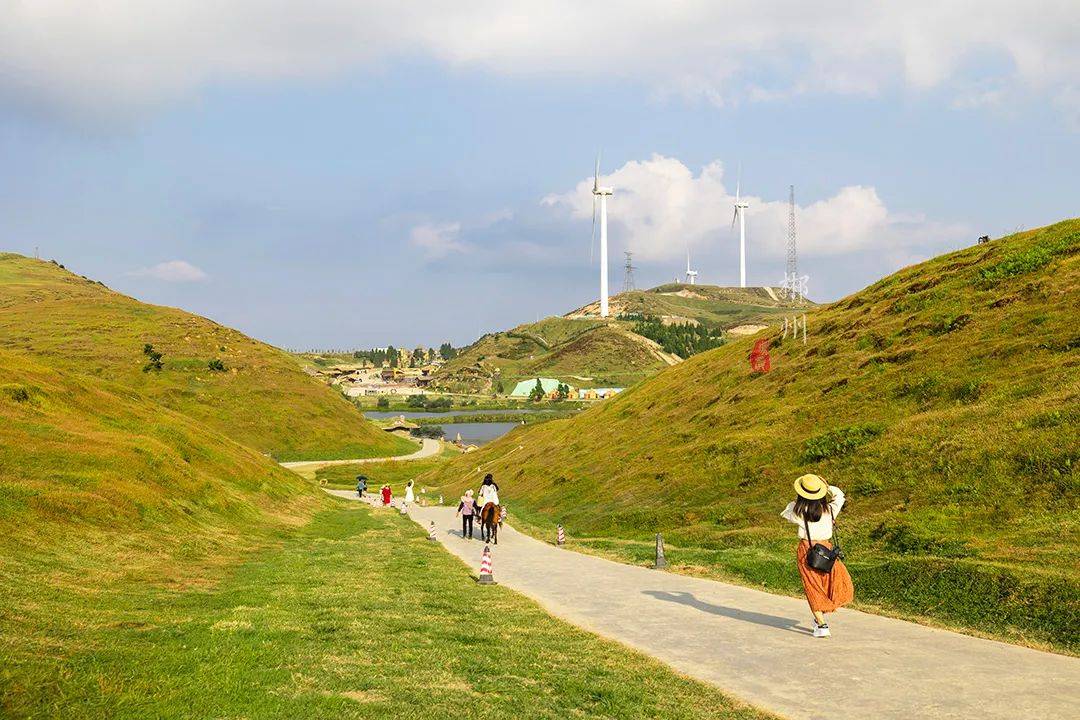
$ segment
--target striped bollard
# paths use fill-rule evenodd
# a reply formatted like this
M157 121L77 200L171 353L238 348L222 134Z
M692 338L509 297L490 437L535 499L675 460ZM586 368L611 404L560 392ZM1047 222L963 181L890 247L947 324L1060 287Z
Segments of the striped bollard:
M478 583L482 585L488 585L495 584L492 572L492 564L490 547L485 545L482 556L479 575L478 579Z
M407 515L407 510L405 502L402 502L400 506L400 514L403 515Z
M500 514L498 522L499 522L500 526L505 522L507 515L507 511L506 506L502 506L500 510Z
M436 533L436 529L434 521L430 521L429 527L428 540L430 541L437 541Z
M444 502L443 496L441 493L439 496L439 502L438 500L440 507Z
M654 569L664 569L667 565L664 553L664 546L662 537L660 533L656 533L656 540L655 560Z
M565 535L563 526L560 523L557 527L557 545L562 546L565 542Z

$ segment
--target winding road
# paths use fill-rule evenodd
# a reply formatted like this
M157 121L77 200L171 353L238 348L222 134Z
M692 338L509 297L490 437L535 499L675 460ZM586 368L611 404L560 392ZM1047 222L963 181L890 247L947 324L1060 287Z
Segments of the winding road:
M593 632L624 643L661 660L681 672L717 686L746 702L788 717L809 720L959 719L988 720L1076 717L1080 701L1080 660L847 609L832 615L833 638L813 639L805 601L714 581L626 565L562 549L517 532L507 524L500 533L500 543L492 548L495 580L534 599L554 615ZM483 546L479 541L462 539L452 507L410 507L407 514L426 530L434 521L438 541L476 572ZM354 492L327 490L332 494L356 502Z
M421 448L413 453L407 455L371 458L282 462L281 466L295 471L302 475L308 476L318 469L329 466L352 464L364 464L395 461L408 461L421 459L434 456L440 453L442 449L442 443L438 440L423 438Z

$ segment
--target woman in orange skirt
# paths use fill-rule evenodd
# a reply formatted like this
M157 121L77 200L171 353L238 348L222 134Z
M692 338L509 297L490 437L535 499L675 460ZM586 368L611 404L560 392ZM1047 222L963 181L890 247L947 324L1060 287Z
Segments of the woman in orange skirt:
M830 630L823 613L831 612L853 600L854 590L850 576L841 559L836 559L830 572L824 573L809 567L806 562L807 553L813 544L820 544L831 549L835 518L839 513L845 501L844 493L837 486L830 486L818 475L808 474L797 479L794 484L797 498L787 506L781 517L797 525L800 541L796 549L797 564L807 599L814 617L814 637L830 637Z

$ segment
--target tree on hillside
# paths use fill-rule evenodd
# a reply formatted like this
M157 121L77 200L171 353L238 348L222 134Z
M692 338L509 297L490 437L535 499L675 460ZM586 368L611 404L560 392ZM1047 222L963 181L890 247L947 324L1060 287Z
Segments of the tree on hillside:
M390 405L389 399L384 396L377 399L376 407L380 409L388 409Z
M450 360L457 356L457 352L449 342L445 342L440 346L439 353L443 360Z
M147 363L143 368L143 372L157 371L161 371L163 367L163 353L156 351L150 343L144 345L143 353L148 359Z
M399 359L399 352L394 346L388 345L386 352L386 359L388 362L390 367L394 368L398 367Z
M410 367L418 367L424 364L426 354L423 347L418 346L413 352L410 361Z
M565 400L569 397L570 389L568 385L564 383L559 383L557 390L557 400Z
M538 402L544 399L545 393L541 382L539 378L537 378L536 384L530 392L530 401Z

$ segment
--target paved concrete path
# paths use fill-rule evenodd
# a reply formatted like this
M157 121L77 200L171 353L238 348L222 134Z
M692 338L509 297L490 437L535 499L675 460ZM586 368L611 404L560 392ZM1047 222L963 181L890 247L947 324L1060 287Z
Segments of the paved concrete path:
M281 466L295 471L303 475L310 474L323 467L350 464L363 464L392 461L410 461L433 456L439 454L442 448L442 443L437 440L424 438L419 450L410 454L398 456L356 459L330 460L296 461L279 463Z
M737 586L626 565L553 547L505 527L501 531L499 546L492 546L495 581L533 598L553 614L589 630L627 644L661 660L683 673L713 684L754 705L794 718L868 720L927 718L1020 719L1080 717L1080 660L982 639L846 609L832 615L833 638L817 640L810 635L809 610L803 601ZM483 545L477 540L462 540L453 507L409 507L409 515L425 529L434 520L439 541L477 572ZM327 491L355 501L355 492Z

